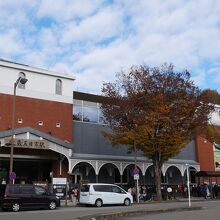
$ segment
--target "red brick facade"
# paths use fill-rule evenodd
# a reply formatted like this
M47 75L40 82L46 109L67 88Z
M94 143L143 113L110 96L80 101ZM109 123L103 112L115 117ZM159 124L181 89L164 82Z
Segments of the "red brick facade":
M196 148L197 160L200 164L200 170L203 171L214 171L215 169L214 157L213 148L213 144L208 141L202 137L198 136L196 139Z
M33 128L52 135L62 140L71 142L73 141L72 132L73 127L72 122L72 104L69 104L51 101L29 98L16 96L16 111L15 124L15 128L27 127L31 127ZM4 94L0 94L0 104L1 102L0 111L0 131L3 131L11 129L12 119L12 110L13 96ZM18 123L18 119L23 119L21 124ZM60 123L60 127L56 127L56 123ZM43 122L42 126L39 125L39 121Z

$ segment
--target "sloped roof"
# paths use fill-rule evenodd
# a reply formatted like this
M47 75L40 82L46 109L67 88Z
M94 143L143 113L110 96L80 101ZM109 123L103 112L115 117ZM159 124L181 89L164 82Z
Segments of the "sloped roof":
M62 146L68 149L73 149L73 144L65 141L63 141L53 136L48 134L32 128L33 127L25 127L23 128L18 128L14 130L14 134L17 135L29 132L30 133L37 136L42 137L44 139L54 143ZM8 130L6 131L1 131L0 134L0 138L10 137L12 134L12 130Z

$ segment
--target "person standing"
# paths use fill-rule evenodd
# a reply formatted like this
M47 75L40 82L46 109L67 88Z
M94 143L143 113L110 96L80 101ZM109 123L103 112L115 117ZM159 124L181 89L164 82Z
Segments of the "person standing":
M75 186L73 189L72 187L71 194L71 203L72 201L74 206L75 206L77 201L77 189Z

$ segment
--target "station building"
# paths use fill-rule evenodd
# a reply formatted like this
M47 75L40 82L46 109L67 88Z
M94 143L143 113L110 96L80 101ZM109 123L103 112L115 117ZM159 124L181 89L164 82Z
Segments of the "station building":
M13 133L16 139L14 148L13 161L13 170L16 174L16 178L15 182L23 181L28 182L43 180L49 180L51 175L58 176L64 175L67 176L68 170L69 159L72 154L73 146L73 132L72 109L73 103L72 92L74 77L24 65L7 61L0 60L0 73L1 77L0 84L0 139L1 143L0 156L0 160L1 178L5 178L8 182L8 177L10 162L10 147L9 143ZM26 84L18 84L16 88L16 96L14 96L14 85L19 76L24 77L28 80ZM15 103L14 122L13 121L13 98L16 97ZM13 122L15 128L13 132Z
M11 153L10 140L15 137L13 160L13 170L16 174L15 182L24 181L28 183L36 181L51 181L51 177L67 177L70 183L78 183L82 180L93 182L100 182L115 183L125 185L133 181L134 158L134 154L127 152L126 146L116 148L112 147L111 143L102 135L102 131L111 130L103 121L103 116L100 108L101 96L73 91L74 77L70 75L58 73L8 61L0 60L0 73L1 77L0 88L0 181L4 178L8 181ZM197 137L182 150L180 154L166 162L162 168L162 178L164 184L183 184L186 180L186 175L187 163L190 169L190 174L191 184L196 183L195 173L201 170L215 171L215 164L212 144L203 138ZM152 163L139 152L137 152L137 163L139 170L140 183L150 185L154 183L154 175L152 167ZM24 77L28 80L26 84L18 84L16 88L16 95L14 95L14 84L19 76ZM213 118L220 121L219 114ZM13 106L13 101L15 97L15 108Z

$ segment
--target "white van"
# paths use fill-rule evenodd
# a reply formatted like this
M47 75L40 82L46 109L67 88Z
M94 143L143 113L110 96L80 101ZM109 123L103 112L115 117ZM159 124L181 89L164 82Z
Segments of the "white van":
M88 184L83 184L80 191L80 196L79 203L84 204L95 205L96 207L100 207L104 204L125 204L123 205L128 206L133 202L133 198L131 194L125 191L125 190L118 186L113 184L97 183L90 183Z

